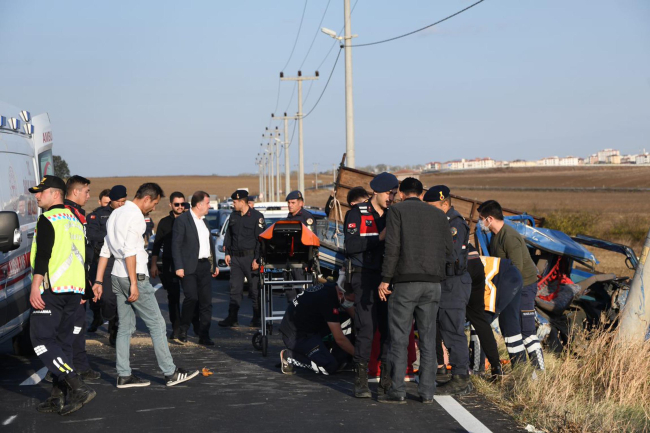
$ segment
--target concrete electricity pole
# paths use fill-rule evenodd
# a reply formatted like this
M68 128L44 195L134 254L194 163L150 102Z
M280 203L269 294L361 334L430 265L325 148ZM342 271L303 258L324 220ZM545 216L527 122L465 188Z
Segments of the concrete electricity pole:
M267 186L266 182L267 178L266 173L266 155L265 151L263 147L263 143L260 144L261 148L260 158L261 168L262 187L261 189L263 197L265 201L268 200L267 193Z
M302 123L303 119L302 102L302 82L306 80L317 80L319 76L318 70L315 72L315 76L311 77L307 76L303 77L301 71L298 71L298 77L284 77L283 71L280 74L280 79L284 81L298 81L298 110L297 117L299 133L299 159L298 188L304 195L304 166L303 143L303 127Z
M313 166L314 164L315 182L315 190L318 190L318 173L317 166L318 168L318 163L314 163Z
M351 43L352 39L358 36L351 33L351 17L350 0L344 0L344 36L339 36L332 30L325 28L320 29L322 32L335 39L343 41L345 52L345 78L346 112L346 162L348 167L355 168L354 120L353 99L352 68L352 47Z
M650 230L647 235L640 259L635 271L625 306L619 317L619 329L616 338L617 342L624 343L642 342L647 338L650 328L650 303L649 299L650 291L646 291L644 287L650 287L650 261L648 258L650 251Z
M273 186L273 191L272 193L274 201L279 201L280 182L279 165L279 150L276 144L276 138L280 136L280 133L277 127L273 130L269 130L266 126L266 133L262 136L268 138L271 149L271 162L272 166L275 162L276 168L275 166L276 176L275 183ZM272 173L271 181L274 182Z
M292 117L288 117L286 112L284 116L276 118L272 112L271 117L277 119L282 119L284 122L284 142L283 140L285 155L285 159L284 163L285 171L285 194L287 194L291 191L290 182L290 164L289 149L288 126L288 119L296 120L297 116Z

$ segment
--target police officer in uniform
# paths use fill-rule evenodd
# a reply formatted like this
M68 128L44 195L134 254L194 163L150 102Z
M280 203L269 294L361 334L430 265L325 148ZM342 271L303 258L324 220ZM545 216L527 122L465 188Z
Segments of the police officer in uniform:
M30 336L35 352L47 368L54 376L52 394L47 400L36 407L39 412L66 415L79 409L95 397L96 392L83 382L73 367L72 338L75 320L75 314L79 307L86 283L85 256L85 238L82 225L70 210L65 207L63 203L66 186L62 179L55 176L44 176L39 185L28 190L36 196L37 203L44 211L38 220L32 244L31 261L33 272L30 297L30 302L33 308L30 320ZM68 404L65 406L65 394L68 390Z
M378 175L369 183L374 194L370 200L356 205L346 214L344 225L345 229L345 251L350 263L349 278L355 298L355 316L354 323L356 335L354 360L356 373L354 395L358 398L370 398L371 394L368 385L367 371L375 330L379 329L381 337L381 356L382 364L380 380L380 387L387 391L390 386L390 377L387 360L389 339L388 334L387 303L379 301L378 288L382 280L381 274L383 258L387 207L393 202L400 181L392 174L385 172Z
M106 224L113 210L123 206L126 201L127 195L126 187L122 185L116 185L111 190L109 194L110 201L108 205L99 208L88 215L86 228L87 232L87 237L93 248L94 253L90 273L91 278L95 277L100 252L103 245L106 234ZM118 319L117 314L117 299L111 290L106 290L99 304L99 308L90 306L94 312L94 318L87 332L96 332L97 328L103 323L103 320L109 320L109 343L114 346L117 334ZM105 273L103 281L106 287L110 287L111 275L114 259L110 257Z
M304 199L302 193L297 190L289 193L286 197L287 205L288 203L289 213L286 218L288 220L295 220L299 221L313 231L315 220L313 215L308 210L304 209Z
M462 216L451 204L450 189L444 185L437 185L427 190L423 200L444 212L449 222L453 243L453 256L447 266L446 273L447 277L442 283L442 290L438 318L440 331L443 340L449 352L452 376L451 380L437 388L436 395L465 395L473 389L469 376L469 355L466 337L464 331L466 312L466 307L470 297L472 280L467 268L468 258L468 250L470 227Z
M238 314L243 296L244 276L249 281L249 295L253 303L253 317L250 323L250 327L260 327L259 270L261 247L258 237L267 228L262 213L248 206L248 192L244 190L237 190L232 195L234 210L231 214L224 240L225 258L226 263L230 268L230 302L228 316L224 320L217 322L220 327L238 327Z

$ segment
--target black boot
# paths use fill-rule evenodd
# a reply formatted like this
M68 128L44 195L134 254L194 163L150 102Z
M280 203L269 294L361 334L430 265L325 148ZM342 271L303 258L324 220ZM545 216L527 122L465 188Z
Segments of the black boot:
M368 366L367 363L355 363L355 373L356 373L354 389L354 396L357 398L371 398L371 393L368 386L368 377L367 370Z
M232 304L229 308L229 312L227 318L223 320L218 322L218 325L222 327L235 327L239 326L237 318L239 307Z
M249 327L257 327L257 328L261 327L261 317L260 310L258 309L254 309L253 312L253 316L251 321Z
M70 377L69 376L65 378L65 382L70 390L68 394L68 404L63 407L59 412L59 414L64 416L79 410L84 405L91 401L96 396L96 392L81 380L78 376Z
M491 367L491 374L488 381L493 382L498 381L504 377L504 373L501 365L497 363L497 365Z
M379 389L383 390L384 394L388 394L389 389L390 389L392 382L390 374L390 368L388 362L382 362L381 367L380 376Z
M36 408L38 412L45 413L58 413L64 408L65 398L64 387L55 379L53 382L53 388L50 396L43 402L39 404Z
M453 375L450 381L436 388L436 395L464 395L469 393L473 390L473 386L470 379L469 374L463 375Z
M450 381L448 380L451 380L451 375L446 365L441 366L443 367L438 367L436 377L436 382L439 386Z

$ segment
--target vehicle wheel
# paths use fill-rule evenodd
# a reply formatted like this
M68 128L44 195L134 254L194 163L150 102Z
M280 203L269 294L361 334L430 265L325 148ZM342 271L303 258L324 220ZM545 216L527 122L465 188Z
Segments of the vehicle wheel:
M262 345L261 341L262 337L261 331L258 331L253 335L252 340L253 347L257 350L262 350Z
M29 322L21 332L12 338L12 342L14 353L19 356L28 357L35 355L32 343L31 342Z
M266 357L268 352L268 337L266 336L262 336L261 338L262 348L261 346L262 354L265 358Z

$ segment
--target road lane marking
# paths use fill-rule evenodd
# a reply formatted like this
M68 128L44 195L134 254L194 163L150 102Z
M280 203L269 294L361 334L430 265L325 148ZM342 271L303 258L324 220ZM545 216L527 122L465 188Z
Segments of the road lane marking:
M451 396L435 396L434 398L437 403L446 411L466 430L471 433L493 433Z
M255 402L251 403L237 404L233 404L227 405L230 407L237 407L252 406L263 405L267 403L265 402Z
M77 423L82 422L97 421L105 419L103 418L89 418L91 419L75 420L63 421L60 423Z
M148 409L136 410L136 412L149 412L159 410L175 409L175 407L162 407L160 408L154 408Z
M160 283L156 284L154 287L155 291L156 291L161 288L162 288L162 284Z
M19 385L22 386L26 386L35 385L41 382L47 373L47 368L43 367L28 378Z
M4 421L2 425L5 426L11 424L17 417L17 415L12 415Z

